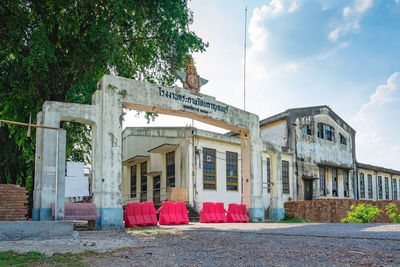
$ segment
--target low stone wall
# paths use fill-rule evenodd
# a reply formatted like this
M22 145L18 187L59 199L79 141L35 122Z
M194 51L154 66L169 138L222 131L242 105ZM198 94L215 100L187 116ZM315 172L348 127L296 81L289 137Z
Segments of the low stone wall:
M386 200L374 201L368 200L346 199L317 199L319 200L306 201L302 201L286 202L284 205L285 213L293 217L298 218L305 219L309 220L313 222L340 222L341 219L347 217L347 212L351 205L355 205L363 203L370 204L376 206L381 210L381 214L371 222L378 223L391 223L390 219L386 213L385 207L390 203L395 203L400 210L400 200Z
M23 187L17 185L11 184L0 184L0 221L27 221L27 212L28 212L26 204L28 203L28 199L27 190Z

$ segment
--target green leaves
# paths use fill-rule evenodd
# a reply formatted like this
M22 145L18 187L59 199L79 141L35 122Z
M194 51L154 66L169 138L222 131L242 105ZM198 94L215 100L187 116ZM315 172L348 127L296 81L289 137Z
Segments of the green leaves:
M379 215L381 211L377 207L370 204L365 205L364 203L363 203L356 206L352 205L347 213L347 217L342 219L341 222L344 223L368 223L372 221L375 217Z
M76 1L53 0L49 1L17 1L2 1L0 5L0 113L2 119L27 122L32 113L32 123L36 123L35 117L45 100L90 104L92 95L100 78L107 73L141 80L145 80L165 85L172 85L175 80L173 71L183 68L186 54L204 50L208 46L195 33L187 30L192 22L192 15L185 0L168 0L163 1L153 0L139 1L125 0L103 1L94 0ZM0 160L0 181L17 174L23 182L33 172L33 165L35 141L34 134L31 139L26 139L26 130L18 126L10 126L2 135L0 127L0 144L13 152ZM72 159L83 159L89 163L88 154L90 131L86 126L68 126L67 158ZM8 161L15 162L21 158L30 164L22 166L16 163L17 172L12 171Z
M395 223L400 223L400 214L398 214L398 210L397 206L393 203L390 203L385 207L386 211L387 214L394 224Z

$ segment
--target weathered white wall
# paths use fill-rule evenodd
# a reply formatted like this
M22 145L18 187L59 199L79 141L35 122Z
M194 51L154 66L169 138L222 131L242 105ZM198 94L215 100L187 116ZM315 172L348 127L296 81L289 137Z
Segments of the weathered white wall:
M195 167L197 189L198 193L195 203L196 208L199 212L202 208L202 202L223 202L226 209L228 209L228 203L241 203L242 178L241 173L241 152L239 144L232 144L199 138L196 147L202 151L205 148L216 149L216 190L209 190L203 189L203 153L196 161L196 169ZM226 191L226 151L234 152L238 153L238 191Z
M269 125L265 127L261 128L261 136L262 140L278 145L283 147L287 146L288 136L287 120L280 120L279 121L272 123Z
M341 166L342 165L352 169L353 161L352 151L353 141L350 134L344 129L331 117L325 114L320 114L312 117L307 117L296 119L296 140L297 156L305 159L309 159L316 164L323 163ZM335 127L335 142L333 142L319 138L317 134L317 127L318 123L323 123ZM311 123L312 126L312 136L309 136L302 133L302 126ZM339 133L343 135L347 140L347 145L339 144Z
M166 152L160 153L150 153L147 151L164 144L173 144L180 145L174 150L170 150L175 152L175 187L188 187L188 167L189 161L188 157L183 155L187 155L188 145L190 141L191 128L169 127L162 128L154 127L146 127L142 128L126 128L123 133L123 161L127 160L135 156L147 156L151 157L147 161L147 172L161 172L160 178L161 186L160 193L162 202L167 199L166 163ZM124 198L123 203L140 201L141 184L140 179L140 164L143 161L133 164L129 164L129 170L132 165L137 165L137 198L130 198L130 183L131 177L130 170L123 174L122 178L124 186L122 191ZM153 201L153 176L147 176L147 201Z

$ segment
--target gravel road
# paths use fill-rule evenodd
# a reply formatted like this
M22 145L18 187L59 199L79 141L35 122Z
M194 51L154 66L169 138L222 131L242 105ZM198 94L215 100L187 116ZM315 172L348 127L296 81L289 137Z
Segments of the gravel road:
M184 226L152 227L131 231L79 231L78 238L53 240L38 240L4 241L0 242L0 250L18 250L22 252L36 250L50 254L57 252L77 252L87 249L105 252L90 257L84 260L90 266L105 266L109 265L120 266L400 266L400 230L397 225L369 225L319 224L237 224L233 225L227 224L212 225L198 224L193 224ZM362 232L361 236L355 235Z

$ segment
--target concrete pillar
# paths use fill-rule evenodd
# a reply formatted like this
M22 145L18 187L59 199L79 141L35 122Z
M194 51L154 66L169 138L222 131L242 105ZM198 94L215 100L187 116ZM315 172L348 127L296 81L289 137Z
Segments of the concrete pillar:
M35 162L35 170L34 179L33 202L33 206L32 217L33 221L40 221L41 194L42 184L41 178L42 172L43 147L43 138L44 130L41 128L36 128L36 139ZM39 112L37 115L37 125L43 125L43 112Z
M35 180L34 201L33 220L48 221L54 220L51 214L51 203L56 201L56 186L57 160L56 150L57 144L57 130L47 129L37 129L37 147L35 163ZM38 114L38 124L54 127L59 127L59 116L45 110L44 108L43 112Z
M250 149L251 157L250 166L251 170L252 204L250 212L250 216L252 221L259 222L263 222L265 218L264 206L263 201L263 186L261 150L262 146L261 141L259 126L259 121L257 116L257 122L254 121L252 128L250 130Z
M272 182L271 191L271 198L270 211L269 218L275 221L281 220L284 216L283 200L282 183L282 157L281 152L270 153L271 161L271 184Z
M251 195L252 197L251 190L251 154L250 141L250 137L248 132L241 132L240 136L241 142L241 153L242 175L242 203L245 204L249 211L252 207Z
M66 141L66 131L59 128L57 136L57 162L56 189L55 212L55 220L59 220L63 221L65 212L64 210L65 190L65 163Z
M94 169L94 179L93 202L96 204L100 218L96 223L96 227L107 228L123 228L122 193L121 186L122 146L122 103L117 91L118 89L108 85L111 83L104 77L99 84L100 90L95 95L95 103L98 107L98 116L97 124L94 131L94 145L93 162L97 163Z

